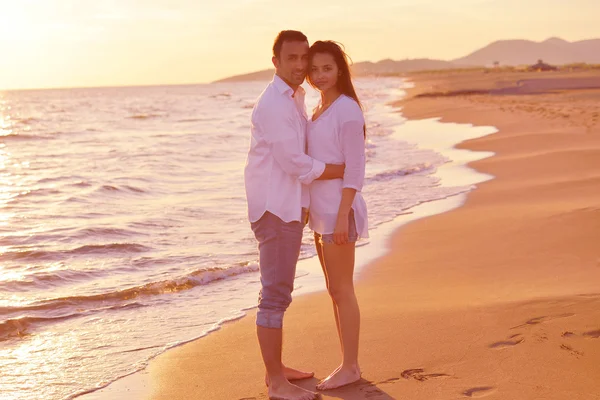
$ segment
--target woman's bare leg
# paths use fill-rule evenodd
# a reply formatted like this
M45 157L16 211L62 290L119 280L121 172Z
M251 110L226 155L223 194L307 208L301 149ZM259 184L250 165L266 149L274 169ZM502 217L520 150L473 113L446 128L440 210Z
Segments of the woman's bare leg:
M327 290L329 291L329 277L328 277L323 254L323 244L320 243L320 236L318 233L314 233L315 245L320 263L325 277ZM339 319L337 308L334 302L332 300L333 312L335 319L338 336L340 340L340 346L342 346ZM343 347L342 350L343 352Z
M332 389L352 383L360 379L360 369L358 363L358 357L360 322L360 312L354 289L353 281L355 250L355 243L340 245L325 243L322 248L324 264L328 281L328 290L336 308L343 359L341 365L329 376L317 385L318 390Z

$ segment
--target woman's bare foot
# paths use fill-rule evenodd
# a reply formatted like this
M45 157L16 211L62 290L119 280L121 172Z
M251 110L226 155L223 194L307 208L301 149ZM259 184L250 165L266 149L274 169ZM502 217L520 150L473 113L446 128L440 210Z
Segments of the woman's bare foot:
M353 383L361 379L361 373L359 367L351 367L341 366L329 376L321 381L316 387L319 390L328 390L337 388Z
M291 383L286 380L282 380L276 384L275 383L270 386L269 387L268 395L270 400L313 400L317 397L317 393L301 388Z
M319 383L320 383L330 378L339 371L342 367L342 365L339 366L331 373L325 378L320 381Z
M283 366L283 370L285 378L289 381L299 380L311 378L314 376L314 372L306 372ZM265 375L265 385L268 387L270 383L268 375Z

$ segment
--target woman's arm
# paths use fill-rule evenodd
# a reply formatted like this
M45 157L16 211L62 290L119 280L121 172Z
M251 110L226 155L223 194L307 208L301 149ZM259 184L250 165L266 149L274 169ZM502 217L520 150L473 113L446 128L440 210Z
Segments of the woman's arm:
M337 244L344 244L348 242L348 220L350 211L357 191L362 190L365 172L365 151L364 128L364 122L359 120L344 122L340 133L341 137L342 149L346 164L346 168L344 172L343 182L342 197L338 211L336 226L334 233L334 242Z
M343 244L348 243L349 238L348 234L349 230L349 215L356 193L356 189L350 188L343 188L342 193L342 197L338 212L336 226L334 232L334 242L339 245Z

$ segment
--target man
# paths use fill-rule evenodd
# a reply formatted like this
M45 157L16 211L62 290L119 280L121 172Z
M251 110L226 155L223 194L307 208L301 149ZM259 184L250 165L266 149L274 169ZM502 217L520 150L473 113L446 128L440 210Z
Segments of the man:
M260 294L256 321L258 338L267 373L270 398L286 400L311 400L316 394L292 384L289 380L310 378L314 375L284 367L281 357L283 316L291 301L294 279L309 202L309 194L306 185L316 179L335 179L343 177L344 165L327 165L305 154L305 132L307 121L302 84L307 73L309 44L305 35L297 31L281 31L274 42L272 60L276 70L273 80L259 97L252 114L251 143L245 170L245 181L249 219L259 247L259 259L262 288Z

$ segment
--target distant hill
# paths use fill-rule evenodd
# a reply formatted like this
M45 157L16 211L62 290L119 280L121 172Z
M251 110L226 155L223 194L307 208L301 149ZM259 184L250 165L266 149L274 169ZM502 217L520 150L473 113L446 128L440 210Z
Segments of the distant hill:
M263 70L246 74L238 75L230 77L215 81L216 82L237 82L244 81L269 80L273 77L275 70L273 69L266 69L268 70Z
M364 76L383 75L422 70L432 70L456 68L456 64L447 61L426 59L419 59L395 61L396 60L387 59L374 63L369 61L356 63L352 65L352 72L354 76ZM233 82L259 80L270 80L274 73L274 69L269 69L251 73L233 76L215 82Z
M405 72L424 70L432 70L456 68L456 64L448 61L427 59L409 59L397 61L389 59L385 59L375 63L367 61L368 62L358 62L352 66L352 73L356 76L384 75L389 74L395 74Z
M533 64L539 59L550 64L559 65L582 62L594 64L600 62L600 39L593 39L574 42L569 42L559 38L550 38L541 42L537 42L526 40L504 40L494 42L464 57L453 60L454 63L471 66L490 66L497 61L501 65L516 65Z
M491 66L496 62L503 66L533 65L539 60L552 65L560 65L576 63L600 64L600 39L593 39L571 42L554 37L541 42L526 40L503 40L494 42L464 57L449 61L430 59L409 59L396 61L389 59L382 60L374 63L369 61L359 62L352 66L353 76L365 76L399 74L409 72L458 68ZM253 80L270 80L274 72L273 68L252 73L234 76L216 81L220 82L233 82Z

